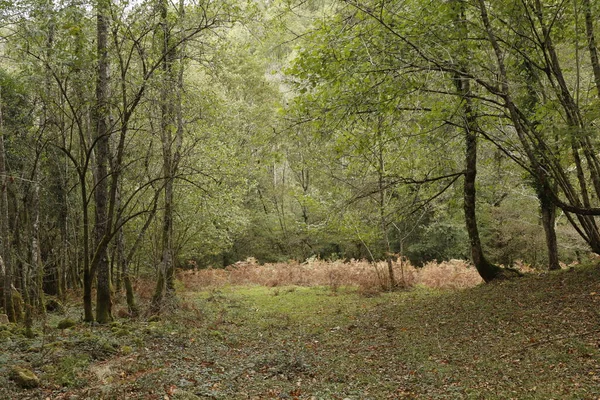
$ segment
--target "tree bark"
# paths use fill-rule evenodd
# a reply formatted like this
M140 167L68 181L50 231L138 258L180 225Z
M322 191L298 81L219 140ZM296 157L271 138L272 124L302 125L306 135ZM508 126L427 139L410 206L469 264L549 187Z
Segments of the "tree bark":
M0 269L2 273L4 285L4 309L10 322L16 322L16 314L14 308L12 294L13 272L11 253L11 238L9 225L8 194L8 185L10 181L6 167L4 137L4 126L2 101L2 89L0 86L0 239L1 243L0 252Z
M171 40L170 31L171 27L168 21L168 3L164 0L159 0L159 4L161 15L162 32L161 32L163 59L162 66L163 78L161 92L161 100L160 131L162 144L163 174L165 179L163 213L161 235L161 259L159 265L157 283L152 301L153 312L159 312L163 302L165 291L168 291L168 281L173 262L172 257L172 238L173 196L173 157L172 153L173 137L172 133L173 121L172 93L171 89L173 74L173 54L169 46Z
M463 100L464 114L465 146L465 172L463 192L465 221L470 245L470 249L472 261L481 277L485 282L489 282L498 277L501 272L500 268L490 263L486 258L483 251L478 230L476 214L476 192L477 158L477 136L476 121L473 112L470 99L466 96ZM469 83L467 79L461 79L462 90L465 95L469 93Z
M381 133L381 121L378 122L376 135L377 141L377 155L378 165L377 169L378 177L378 201L381 232L385 246L385 258L388 271L389 285L389 289L392 290L398 286L395 276L393 266L391 249L388 231L388 223L386 215L386 187L384 181L386 170L386 166L384 158L384 148L383 139Z
M592 14L590 0L583 0L583 5L585 18L586 28L586 34L591 63L594 76L595 85L599 96L600 96L600 64L599 60L597 47L594 30L594 18Z
M546 193L542 191L538 191L538 196L540 203L542 222L545 234L548 253L548 266L549 270L560 270L557 239L555 229L556 215L556 207Z
M477 165L477 133L479 129L473 105L470 79L466 77L468 54L463 54L460 61L460 67L461 73L454 76L454 81L462 101L462 114L465 143L465 166L463 191L465 223L468 235L472 262L480 275L485 282L489 282L501 276L503 270L487 260L483 251L479 234L476 215L476 187ZM456 2L456 23L462 37L466 39L468 32L466 17L465 6L463 2Z
M108 217L108 162L110 153L109 144L108 116L109 112L108 98L109 76L108 46L109 0L97 0L97 42L98 72L96 90L96 129L94 138L96 143L95 154L95 188L94 192L95 210L95 250L92 269L97 271L96 322L101 323L112 322L110 264L108 258L107 236L110 228Z

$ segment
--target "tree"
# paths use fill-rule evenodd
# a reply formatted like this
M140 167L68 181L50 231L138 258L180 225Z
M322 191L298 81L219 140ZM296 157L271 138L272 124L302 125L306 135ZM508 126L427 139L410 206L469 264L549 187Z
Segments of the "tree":
M9 225L8 196L8 186L11 180L6 167L6 153L4 135L4 122L2 89L0 87L0 186L0 227L1 235L0 240L2 245L0 249L2 253L0 256L0 269L2 273L3 281L3 299L4 309L10 322L16 322L16 317L12 299L13 293L12 289L13 275L13 271L11 241Z

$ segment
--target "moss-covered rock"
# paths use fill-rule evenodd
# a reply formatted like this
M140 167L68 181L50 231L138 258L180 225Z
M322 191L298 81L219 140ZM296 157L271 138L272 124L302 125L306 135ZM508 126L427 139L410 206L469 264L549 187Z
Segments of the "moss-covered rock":
M10 378L20 387L25 389L38 387L40 385L40 381L38 377L30 370L22 367L14 366L11 371Z
M5 314L0 314L0 328L3 325L8 324L9 322L8 316Z
M69 318L67 318L58 322L57 327L59 329L65 329L70 328L76 325L77 324L76 321L73 320Z

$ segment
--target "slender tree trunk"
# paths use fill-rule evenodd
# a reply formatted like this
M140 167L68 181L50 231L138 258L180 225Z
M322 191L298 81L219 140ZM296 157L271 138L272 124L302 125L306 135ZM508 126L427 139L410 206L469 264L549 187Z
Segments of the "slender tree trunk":
M161 32L163 59L162 66L163 78L161 92L161 103L160 130L162 146L164 185L164 198L161 237L161 258L158 270L158 280L152 302L152 307L155 312L159 312L162 305L167 281L168 272L172 264L172 248L171 244L172 236L173 179L172 156L172 136L173 122L172 93L171 89L172 83L172 68L173 56L170 47L170 25L168 21L168 2L164 0L158 0L161 13L162 32Z
M36 305L39 313L45 313L43 284L44 276L44 267L41 258L40 240L39 236L40 224L40 198L39 200L40 185L38 179L38 168L36 165L32 178L33 184L31 208L33 215L32 215L30 259L30 265L34 275L35 283L31 295L32 305Z
M69 213L66 186L67 188L66 169L65 172L64 183L63 178L59 178L59 186L57 189L61 194L63 201L58 203L59 205L58 221L60 228L60 238L59 251L58 272L59 280L57 296L64 300L68 286L68 270L70 267L69 256L68 215L68 211ZM61 177L60 161L58 161L58 176Z
M600 65L595 35L594 30L594 19L591 8L590 0L583 0L583 5L585 18L586 28L586 34L591 63L594 76L595 83L598 94L600 97Z
M0 86L0 239L1 243L0 252L0 268L2 271L4 286L4 309L10 322L16 322L16 316L13 303L12 292L13 274L11 241L9 224L8 195L8 185L10 181L6 168L4 138L3 107L2 109L3 100Z
M109 233L108 208L108 162L110 154L109 145L108 116L109 111L108 98L108 86L109 82L108 71L109 67L107 42L108 38L109 10L109 0L98 0L97 7L97 43L98 71L96 91L96 129L95 133L96 149L95 154L96 158L94 199L95 203L95 251L92 268L97 271L97 287L96 322L105 323L112 321L110 265L108 258L107 237Z
M542 222L545 233L546 241L548 252L549 270L558 270L560 269L557 240L555 228L556 216L556 207L547 194L542 191L538 191L538 196L540 203Z
M386 167L384 157L384 145L381 130L381 121L379 121L377 128L377 145L378 175L378 194L379 196L378 201L381 232L384 242L386 251L385 256L388 271L389 285L389 289L392 290L397 287L397 284L393 268L392 255L388 230L388 223L386 215L386 190L384 180Z
M82 206L82 225L83 235L82 233L83 251L83 297L84 319L85 322L93 322L94 320L92 298L92 291L94 276L92 269L91 262L89 231L90 231L88 198L87 191L87 184L85 175L80 171L79 176Z
M168 1L160 0L162 27L163 53L164 57L162 67L164 75L161 104L161 135L163 155L163 169L165 177L162 229L162 251L159 269L159 276L153 300L153 308L158 311L163 300L164 293L172 299L175 295L174 279L175 263L175 252L173 240L174 194L174 182L181 156L181 150L184 132L182 102L184 62L183 58L185 43L183 38L176 55L172 43L168 18ZM184 14L184 3L179 1L178 17L183 20ZM179 61L175 67L175 61Z
M463 54L460 63L461 74L457 74L454 78L455 84L462 98L463 116L462 114L465 139L465 171L463 192L465 221L470 245L470 250L472 261L478 272L485 282L489 282L501 276L502 269L488 261L485 256L482 247L477 224L476 211L476 193L477 159L477 134L478 128L477 119L473 105L470 79L466 78L468 54ZM457 26L462 37L467 38L468 28L466 19L465 6L463 2L455 1Z
M480 275L485 282L489 282L496 278L501 271L500 268L490 263L486 258L483 251L478 231L476 215L476 189L475 185L477 172L477 135L475 127L476 122L470 104L470 99L463 99L465 115L465 167L464 190L464 210L466 226L469 238L471 255L472 261ZM469 92L467 79L462 79L462 85L464 93Z

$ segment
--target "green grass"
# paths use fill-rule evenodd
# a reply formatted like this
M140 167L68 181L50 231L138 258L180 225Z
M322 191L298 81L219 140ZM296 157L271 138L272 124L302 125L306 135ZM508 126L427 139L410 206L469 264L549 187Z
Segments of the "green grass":
M366 298L350 288L341 288L334 293L326 287L230 287L182 294L185 308L160 322L124 321L113 327L89 327L81 325L65 331L52 330L46 334L63 343L52 352L24 352L23 348L36 348L31 339L12 337L9 350L13 359L38 371L56 356L56 370L49 369L42 377L42 388L35 391L20 391L2 377L5 388L0 388L0 398L21 398L75 394L89 398L164 399L165 394L171 398L238 399L296 398L307 399L599 399L600 393L600 268L591 267L481 286L458 292L434 291L421 288ZM11 362L9 357L0 357L0 361Z

